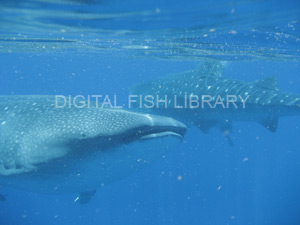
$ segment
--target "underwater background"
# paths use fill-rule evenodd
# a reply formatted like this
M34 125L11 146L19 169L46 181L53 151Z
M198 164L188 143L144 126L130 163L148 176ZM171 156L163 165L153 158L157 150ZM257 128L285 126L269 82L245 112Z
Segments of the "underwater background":
M117 95L120 102L125 102L129 92L128 88L136 84L169 74L183 72L194 68L207 58L228 61L223 76L251 82L269 75L277 76L280 90L300 94L300 1L252 0L238 1L231 0L187 1L110 0L96 1L39 0L17 1L1 0L0 8L0 95L90 95L94 94ZM168 155L127 178L100 188L92 201L84 205L74 203L75 194L57 196L34 194L1 186L0 193L5 197L0 203L0 225L39 224L173 224L206 225L235 224L300 225L300 117L281 117L277 133L272 133L257 123L244 122L234 123L232 137L233 147L229 145L220 131L214 128L206 135L195 127L190 128L182 144Z

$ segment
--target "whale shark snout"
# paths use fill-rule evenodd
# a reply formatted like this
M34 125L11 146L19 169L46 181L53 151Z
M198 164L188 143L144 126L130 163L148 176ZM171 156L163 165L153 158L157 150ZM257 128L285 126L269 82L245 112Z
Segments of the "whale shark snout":
M141 125L131 130L129 130L124 133L124 137L122 141L123 143L130 142L136 140L145 140L149 138L162 138L166 136L175 136L179 138L183 138L186 132L186 128L184 124L180 122L170 118L154 115L145 115L146 119L148 119L145 124L141 124Z

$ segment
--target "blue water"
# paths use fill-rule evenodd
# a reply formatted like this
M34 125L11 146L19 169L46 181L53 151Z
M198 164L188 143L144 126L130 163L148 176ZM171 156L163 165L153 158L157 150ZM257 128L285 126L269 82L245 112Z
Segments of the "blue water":
M300 1L228 1L224 0L196 1L121 1L91 1L86 5L80 1L60 1L32 0L28 1L1 1L0 6L2 12L0 16L0 94L39 95L117 94L120 102L125 101L130 86L168 74L181 72L195 68L205 57L229 61L223 76L248 81L252 81L276 74L281 91L300 94ZM300 152L299 148L300 126L300 117L280 118L277 133L272 133L256 122L234 123L232 137L234 147L229 145L219 130L213 129L206 135L194 127L190 128L182 144L165 157L125 179L98 189L95 198L87 204L81 205L74 203L75 194L56 196L43 195L2 187L0 193L5 196L5 201L0 202L0 225L41 224L111 224L146 225L150 224L199 225L251 225L300 225Z

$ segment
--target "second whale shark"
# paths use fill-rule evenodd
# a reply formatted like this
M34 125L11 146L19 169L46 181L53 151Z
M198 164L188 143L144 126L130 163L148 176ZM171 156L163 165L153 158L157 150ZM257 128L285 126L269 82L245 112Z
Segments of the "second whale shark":
M222 76L226 63L221 61L207 60L202 63L199 67L193 70L177 74L172 74L131 87L131 94L136 97L133 101L134 106L143 111L169 116L184 122L188 125L193 125L199 127L205 134L213 127L218 127L228 139L229 143L232 144L229 135L232 128L232 122L237 121L252 121L260 123L270 131L275 132L278 126L278 118L282 116L289 116L300 115L300 94L286 93L279 90L276 77L272 76L251 82L247 82L228 78ZM199 102L194 101L196 96L198 98ZM159 105L154 103L160 101ZM145 104L149 102L153 104Z

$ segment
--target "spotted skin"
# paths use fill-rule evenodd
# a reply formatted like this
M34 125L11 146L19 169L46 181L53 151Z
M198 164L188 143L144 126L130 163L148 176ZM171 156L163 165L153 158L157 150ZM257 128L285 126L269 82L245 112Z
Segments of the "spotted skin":
M0 96L0 185L14 187L30 191L50 194L73 193L91 193L98 187L121 179L138 170L152 161L164 155L182 141L186 129L183 124L170 118L127 111L119 109L103 108L94 106L82 108L73 107L57 108L54 96Z

